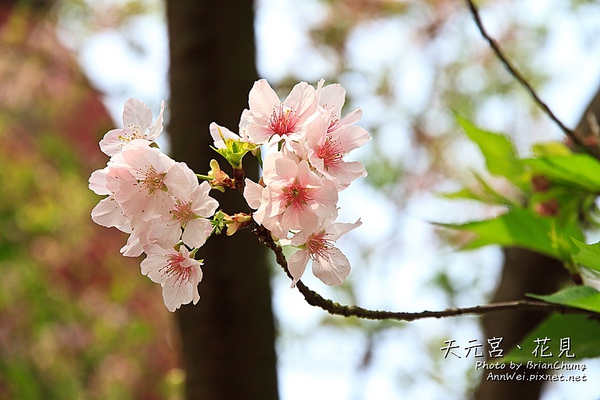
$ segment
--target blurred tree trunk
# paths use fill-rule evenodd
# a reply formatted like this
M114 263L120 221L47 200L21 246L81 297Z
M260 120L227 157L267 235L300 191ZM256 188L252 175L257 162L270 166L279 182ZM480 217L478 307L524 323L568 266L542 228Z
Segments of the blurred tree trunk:
M198 254L205 260L204 278L199 287L201 299L197 306L185 306L176 312L182 340L183 363L186 370L186 391L188 399L277 399L277 391L274 323L271 309L270 272L264 250L247 229L231 237L213 236ZM251 0L193 1L167 0L167 13L170 41L170 54L171 116L169 130L171 137L173 158L184 161L197 173L207 173L210 159L221 157L208 147L212 144L208 129L209 123L214 121L235 130L243 109L247 107L248 92L256 79L253 4ZM217 197L223 210L228 213L247 210L239 193L231 191ZM244 163L248 175L258 175L258 165L250 163L250 155ZM226 162L219 160L224 171Z
M505 248L504 253L504 263L500 282L491 301L498 302L524 298L525 293L547 294L558 290L560 284L568 278L568 274L559 261L522 248ZM548 315L547 313L535 312L508 311L488 314L483 317L484 339L503 337L501 347L505 353L516 346L524 337ZM543 382L539 381L530 382L526 381L496 381L486 380L488 374L484 371L474 399L481 400L509 399L513 400L524 399L538 399Z
M491 301L496 302L523 298L526 293L546 294L556 291L569 277L561 262L551 258L520 248L506 248L503 253L505 258L500 282ZM506 351L516 346L530 331L547 317L547 313L525 312L511 312L494 313L485 315L482 320L484 335L486 339L494 337L503 337L502 348ZM544 382L508 381L486 381L487 374L484 372L475 394L475 400L501 400L505 399L518 400L539 399ZM597 121L600 117L600 88L580 119L577 129L584 137L591 137L596 136L596 140L589 143L597 143Z

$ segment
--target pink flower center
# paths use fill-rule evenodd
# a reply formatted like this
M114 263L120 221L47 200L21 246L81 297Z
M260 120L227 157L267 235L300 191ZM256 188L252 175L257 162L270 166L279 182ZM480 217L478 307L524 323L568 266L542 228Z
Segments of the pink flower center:
M343 153L340 149L338 144L328 135L323 145L317 148L316 153L317 157L323 160L325 168L326 167L334 166L342 162Z
M191 203L183 203L179 200L177 200L173 208L170 212L172 216L172 218L177 220L184 224L189 221L195 217L195 215L191 209Z
M268 126L271 131L275 134L283 135L287 135L296 132L299 119L294 110L288 108L284 109L283 105L280 105L278 109L274 109L272 114L268 122Z
M191 275L191 268L182 265L186 258L179 253L174 254L167 254L167 265L159 270L164 274L170 276L176 276L176 284L181 286L189 282Z
M152 195L156 190L161 190L166 191L167 189L164 183L164 179L167 173L158 173L152 165L147 171L144 179L139 179L137 183L141 183Z
M326 238L327 234L328 233L323 232L311 235L308 240L307 245L309 252L310 256L314 261L318 258L328 258L329 253L333 247L333 240Z
M310 195L310 189L303 186L295 182L295 183L283 189L282 199L286 207L293 206L291 207L301 208L313 199Z

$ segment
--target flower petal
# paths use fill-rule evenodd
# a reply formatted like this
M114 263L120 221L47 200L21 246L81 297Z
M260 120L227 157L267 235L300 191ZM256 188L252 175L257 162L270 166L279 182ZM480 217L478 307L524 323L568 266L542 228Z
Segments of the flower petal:
M139 100L134 98L129 98L125 103L124 107L123 116L123 121L124 127L132 126L139 127L141 133L145 133L146 129L152 124L152 113L150 109L146 104Z
M341 285L349 274L351 269L349 261L343 253L338 248L334 247L328 251L328 257L326 258L318 257L316 261L313 261L312 267L314 275L327 285L332 286L337 286Z
M186 224L182 238L183 242L190 247L195 248L201 247L206 241L212 229L212 225L210 221L206 219L202 218L193 219Z
M305 270L309 260L309 252L305 249L301 249L296 252L289 257L287 262L289 271L293 278L292 285L293 288L302 276Z
M161 100L161 106L160 111L156 119L152 125L148 127L147 139L151 141L156 141L158 137L163 130L163 124L164 120L163 116L164 110L164 101Z
M261 204L262 194L264 188L259 184L254 182L247 177L245 180L245 186L243 195L247 202L250 207L255 210L259 208Z
M258 116L264 118L269 118L273 112L274 109L279 106L280 102L279 98L276 93L265 79L261 79L255 82L249 94L249 106L251 111L254 116Z
M130 220L125 216L125 212L122 207L118 204L112 196L109 196L98 203L92 211L91 216L92 220L99 225L106 227L115 227L120 230L126 232L130 231Z
M236 140L236 141L241 139L239 135L236 134L227 128L219 125L213 122L209 126L209 130L214 142L214 145L217 149L226 147L224 140L231 139Z

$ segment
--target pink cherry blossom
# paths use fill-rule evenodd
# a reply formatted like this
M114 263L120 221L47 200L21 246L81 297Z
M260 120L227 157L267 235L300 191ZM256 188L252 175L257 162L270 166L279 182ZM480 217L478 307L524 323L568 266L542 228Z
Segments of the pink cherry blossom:
M209 129L218 153L225 156L236 171L241 165L241 158L250 151L255 155L265 154L262 179L257 183L246 178L243 196L255 213L237 213L230 216L222 212L215 220L226 224L228 235L254 221L265 226L281 244L288 243L299 249L289 258L288 265L295 286L311 260L314 274L327 285L341 285L350 272L349 260L334 244L342 235L360 225L360 219L354 223L336 223L338 194L359 176L367 176L362 163L345 160L348 153L370 141L369 133L355 125L363 114L359 108L341 118L346 92L339 84L325 86L322 79L315 88L304 82L296 84L283 102L265 79L257 80L249 94L249 107L242 112L239 124L239 135L212 122ZM93 172L89 180L89 189L104 197L92 210L92 219L100 225L117 228L130 235L120 252L125 256L148 255L141 263L142 273L161 285L165 305L172 312L182 305L199 301L198 285L202 278L202 262L194 259L197 249L205 243L213 228L210 218L218 207L217 201L210 197L211 182L198 183L198 176L184 163L175 162L152 145L163 129L164 102L155 121L149 107L139 100L129 98L123 108L123 128L108 131L100 143L101 151L112 157L105 168ZM208 179L212 178L212 188L233 187L232 182L213 159ZM237 179L244 174L237 173L235 186L239 188ZM258 145L266 145L261 151Z
M139 257L144 251L144 247L152 242L148 238L148 231L144 229L144 222L139 220L131 221L133 225L129 233L130 234L126 243L120 250L122 255L128 257Z
M93 221L99 225L106 227L115 227L120 230L127 233L131 232L130 219L126 214L122 207L118 204L112 195L105 198L96 205L92 211L91 216Z
M367 173L362 163L356 161L352 162L343 160L350 151L360 147L370 140L370 136L364 128L356 125L343 125L332 131L328 130L328 121L324 115L320 114L307 128L306 133L306 146L308 150L308 158L311 164L315 169L326 177L334 181L338 190L342 190L348 187L352 181L361 176L366 176Z
M328 132L332 132L341 126L356 124L362 116L362 110L358 108L352 111L342 118L341 117L341 113L345 100L346 90L339 84L332 84L324 87L324 80L319 80L316 91L316 96L318 104L327 114L328 124Z
M107 195L112 193L107 187L108 175L107 177L109 171L107 167L103 169L97 170L92 173L89 179L89 188L95 193L99 195Z
M355 228L361 225L360 219L354 223L336 223L330 224L330 220L323 220L317 228L311 231L305 230L295 234L291 240L292 245L301 249L288 258L288 267L293 279L292 288L296 284L303 274L310 259L312 263L313 274L324 283L331 286L341 285L344 281L350 272L350 263L346 257L334 244L342 235Z
M123 114L123 128L114 129L106 133L104 137L100 142L100 148L107 155L112 156L120 152L125 145L135 139L143 139L152 142L156 141L163 129L163 123L164 101L161 102L161 108L158 116L156 120L152 123L152 113L148 106L144 103L134 98L130 98L125 102Z
M263 180L265 187L260 194L260 204L254 216L255 220L269 229L278 237L285 238L290 230L312 229L317 226L319 219L336 217L337 213L338 192L332 182L323 179L310 170L309 164L304 160L299 161L280 153L270 153L265 160ZM246 197L254 205L258 205L258 188L253 185L246 192Z
M149 146L147 141L141 140L135 140L123 148L122 152L112 157L108 164L108 175L114 178L119 177L118 187L113 190L115 199L123 209L133 217L148 221L156 216L165 214L170 210L174 201L168 192L174 189L182 184L168 171L177 163L157 149Z
M197 248L202 246L210 234L212 228L212 224L207 218L213 215L218 206L218 202L209 196L210 184L206 181L201 184L190 188L190 192L184 195L180 195L176 197L172 207L167 214L163 215L159 218L149 221L146 229L148 239L164 247L173 246L181 240L188 246L192 248Z
M245 180L244 197L251 208L256 210L261 206L262 198L262 194L265 187L258 184L247 178Z
M315 88L304 82L296 84L286 99L282 102L266 80L262 79L255 83L249 94L249 109L243 113L240 123L240 132L246 132L251 141L258 144L285 139L295 139L300 135L305 123L314 113L316 109Z
M130 235L127 243L121 250L124 256L136 257L142 254L145 245L156 244L166 248L175 246L181 240L190 247L197 248L204 244L212 229L212 225L207 218L213 215L218 205L217 201L208 196L211 187L207 181L199 184L193 171L184 163L176 163L168 169L171 182L176 182L167 191L172 200L170 210L161 213L148 220L144 220L140 218L133 218L130 222L131 226Z
M94 171L90 177L89 182L89 188L96 193L102 195L110 195L99 202L92 211L91 216L93 221L101 226L110 227L115 227L124 232L131 233L131 217L121 206L115 199L114 192L125 178L129 176L129 172L125 169L116 169L111 172L108 167L101 170Z
M164 303L168 310L173 312L183 304L191 303L196 304L200 298L197 287L202 278L203 274L201 268L202 262L201 262L190 257L190 253L185 246L181 246L179 251L170 248L166 249L156 245L151 245L146 247L147 258L142 261L141 266L142 274L147 275L153 282L161 284Z

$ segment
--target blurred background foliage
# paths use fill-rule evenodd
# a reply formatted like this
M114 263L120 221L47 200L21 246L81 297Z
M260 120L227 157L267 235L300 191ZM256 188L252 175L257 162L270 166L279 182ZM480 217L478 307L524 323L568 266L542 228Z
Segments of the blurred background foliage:
M132 1L37 0L0 2L0 335L0 399L176 399L182 397L177 335L156 286L139 275L139 260L120 257L124 235L93 225L88 214L99 199L86 188L88 175L106 162L96 143L115 123L103 105L111 95L91 86L77 61L91 36L108 31L117 32L133 54L147 52L127 27L138 17L162 12L161 1ZM462 1L311 0L287 10L301 30L303 47L286 61L268 52L260 42L270 30L259 35L259 69L283 94L297 80L339 82L348 89L347 110L360 106L366 111L362 123L373 135L373 141L360 156L370 174L358 190L384 215L376 222L365 221L365 234L353 237L351 255L358 260L347 286L318 290L338 301L380 308L413 310L484 303L497 280L499 263L498 253L477 253L465 256L449 252L460 239L414 223L415 204L429 204L428 217L457 219L494 213L466 203L454 208L439 205L432 192L454 189L469 178L464 169L477 165L477 155L454 123L454 111L489 129L508 132L523 153L533 141L562 137L498 63L476 31ZM288 290L289 282L279 273L275 275L275 296L280 328L280 367L319 371L319 364L356 378L353 398L366 397L367 381L381 383L372 372L385 368L394 388L410 396L441 388L452 398L463 398L472 390L476 378L470 364L451 369L439 353L440 344L461 329L463 338L478 335L476 318L410 325L333 318L316 311L309 315L286 315L287 300L281 300L278 287ZM598 52L598 7L595 1L555 1L539 15L528 9L533 2L482 1L483 18L493 15L489 29L534 86L544 88L566 76L584 75L586 64L549 50L566 34L590 53ZM586 92L568 92L573 104L568 110L555 110L572 126L598 83L596 77ZM257 28L273 23L267 10L283 6L274 0L258 0ZM350 357L335 351L342 337L353 350ZM332 352L339 361L322 360Z
M98 141L114 124L102 103L102 95L88 83L72 53L57 40L54 24L42 8L3 2L0 11L0 183L0 314L0 399L179 399L182 373L178 368L178 340L155 286L139 276L139 260L122 258L118 252L125 238L116 231L105 229L90 223L90 211L99 199L86 188L89 173L107 161L98 150Z

